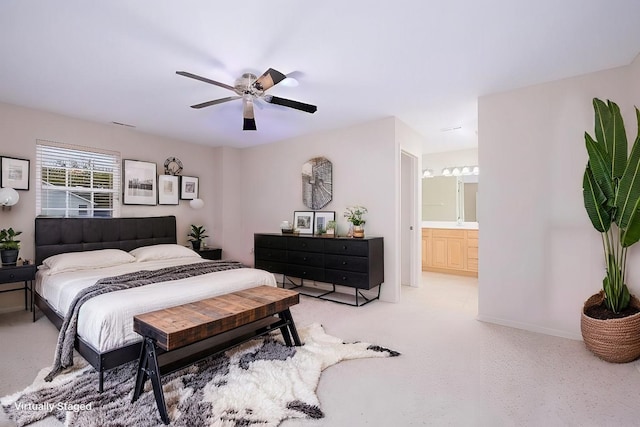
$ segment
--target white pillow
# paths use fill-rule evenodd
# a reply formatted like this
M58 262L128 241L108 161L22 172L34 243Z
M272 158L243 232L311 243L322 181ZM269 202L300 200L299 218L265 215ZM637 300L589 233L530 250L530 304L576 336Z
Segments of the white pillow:
M157 245L146 246L137 248L129 252L138 262L154 260L170 259L190 257L200 257L200 255L194 251L186 247L176 244L159 244Z
M99 268L135 262L135 257L125 251L117 249L103 249L101 250L63 253L46 258L43 262L44 267L46 267L47 274L71 271Z

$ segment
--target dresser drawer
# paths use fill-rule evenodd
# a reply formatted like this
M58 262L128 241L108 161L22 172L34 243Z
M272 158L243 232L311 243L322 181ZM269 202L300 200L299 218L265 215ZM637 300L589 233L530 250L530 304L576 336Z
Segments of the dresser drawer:
M265 270L272 273L277 273L281 274L285 273L286 269L286 264L278 262L266 260L255 260L255 268Z
M287 255L287 251L282 249L277 249L257 247L255 250L255 260L279 261L286 262Z
M281 236L269 235L254 235L254 247L285 249L287 242L286 237Z
M324 257L322 253L314 252L296 252L288 251L287 260L288 263L305 265L318 267L322 267L324 263Z
M369 285L369 275L366 273L352 272L348 271L327 269L325 273L325 280L329 283L363 289L369 289L378 284Z
M348 255L364 256L368 256L368 251L369 245L367 241L351 240L342 239L338 240L325 240L325 250L327 253Z
M302 265L291 264L287 264L285 274L289 276L318 281L325 282L325 269L318 267L313 267Z
M366 273L369 269L369 259L365 257L360 257L340 255L328 254L325 257L325 264L326 268L331 269L350 271L358 272L362 272Z
M325 251L324 250L324 240L317 238L309 238L303 237L301 238L291 237L287 239L287 249L291 251L321 252Z

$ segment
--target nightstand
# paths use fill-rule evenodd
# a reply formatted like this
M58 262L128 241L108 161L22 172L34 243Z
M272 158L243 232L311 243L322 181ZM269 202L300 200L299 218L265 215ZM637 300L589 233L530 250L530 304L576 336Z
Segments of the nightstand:
M19 288L0 290L0 293L24 290L25 296L25 310L31 309L33 312L33 303L34 299L33 292L33 281L35 280L36 266L32 264L27 265L9 266L2 266L0 269L0 284L24 282L24 286ZM30 299L27 298L27 292L30 292ZM27 304L29 300L31 304Z
M221 257L222 249L220 248L201 248L200 250L196 251L202 258L210 260L220 260L223 258Z

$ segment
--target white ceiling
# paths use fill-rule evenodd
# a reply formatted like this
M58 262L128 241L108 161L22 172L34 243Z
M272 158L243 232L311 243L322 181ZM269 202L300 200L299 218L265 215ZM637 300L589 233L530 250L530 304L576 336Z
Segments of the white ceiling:
M425 152L445 151L476 146L478 96L629 64L640 51L640 0L446 0L397 0L393 1L357 0L294 1L130 0L89 1L1 0L0 11L0 101L105 123L120 122L134 125L141 131L203 144L244 147L356 124L394 115L426 137ZM259 75L269 67L298 75L299 87L275 86L268 93L319 106L315 115L269 104L256 109L257 132L242 132L242 102L238 100L194 111L190 105L234 94L227 90L174 74L180 69L229 84L247 70ZM460 130L441 131L461 126Z

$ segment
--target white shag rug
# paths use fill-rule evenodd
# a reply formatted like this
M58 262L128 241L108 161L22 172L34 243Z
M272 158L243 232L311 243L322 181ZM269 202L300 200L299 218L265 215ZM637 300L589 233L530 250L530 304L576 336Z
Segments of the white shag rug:
M302 347L286 347L279 333L254 340L164 377L162 383L171 424L177 426L277 426L285 418L324 418L315 392L322 370L341 361L362 358L399 356L395 351L366 343L345 343L340 339L326 334L320 324L313 324L298 330L303 343ZM145 391L135 403L131 403L137 362L131 362L105 373L104 393L97 393L98 373L78 356L73 367L59 375L51 382L43 382L49 368L42 369L33 384L22 391L0 399L0 403L9 417L21 427L52 415L68 426L151 426L162 425L149 380L145 386Z

